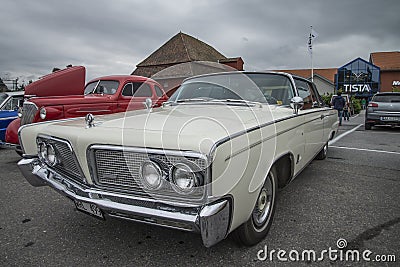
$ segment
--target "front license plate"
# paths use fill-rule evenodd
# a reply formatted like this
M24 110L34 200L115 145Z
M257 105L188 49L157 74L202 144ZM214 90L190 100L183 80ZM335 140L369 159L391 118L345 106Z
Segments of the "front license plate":
M104 217L103 213L100 209L99 207L98 207L94 204L81 201L77 200L74 200L75 205L77 209L84 212L99 218L104 219Z
M400 117L381 117L381 120L384 121L400 121Z

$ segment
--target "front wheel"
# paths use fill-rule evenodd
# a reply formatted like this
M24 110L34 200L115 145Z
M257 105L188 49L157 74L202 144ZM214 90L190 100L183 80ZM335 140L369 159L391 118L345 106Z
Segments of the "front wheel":
M317 155L315 158L318 160L323 160L327 157L328 147L328 141Z
M269 173L259 194L251 215L249 219L235 230L234 234L238 243L247 246L252 246L258 243L266 237L272 224L276 204L277 186L277 180L276 173L273 168Z
M365 126L365 130L371 130L372 125L369 123L365 123L364 126Z

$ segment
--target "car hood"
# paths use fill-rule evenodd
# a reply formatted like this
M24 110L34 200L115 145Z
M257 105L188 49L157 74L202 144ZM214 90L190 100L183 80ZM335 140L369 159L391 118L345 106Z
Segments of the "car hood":
M70 140L73 146L87 147L93 144L119 145L136 147L159 148L186 151L193 151L208 154L216 143L264 124L284 116L289 116L293 113L291 109L286 107L276 107L264 105L258 105L253 107L241 106L211 105L181 105L155 109L150 112L143 110L133 111L108 115L96 116L94 122L94 127L87 128L83 118L61 121L50 122L35 126L36 134L45 134L65 139ZM21 134L30 131L29 126Z
M73 95L83 95L85 83L85 75L86 71L85 67L81 66L75 66L71 67L68 67L65 69L57 71L42 77L37 81L30 84L25 87L25 96L34 96L43 97L50 96Z

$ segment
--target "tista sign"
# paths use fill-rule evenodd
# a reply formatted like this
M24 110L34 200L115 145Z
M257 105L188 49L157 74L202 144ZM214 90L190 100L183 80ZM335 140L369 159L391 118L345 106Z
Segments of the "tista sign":
M371 92L372 90L369 84L344 84L344 91L350 93L358 93Z

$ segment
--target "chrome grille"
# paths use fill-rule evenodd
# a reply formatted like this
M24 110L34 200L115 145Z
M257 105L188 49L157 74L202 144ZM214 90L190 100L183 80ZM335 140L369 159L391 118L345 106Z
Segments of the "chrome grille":
M184 160L189 161L197 166L202 171L206 180L207 168L207 163L205 158L200 158L176 155L170 155L153 153L149 153L145 150L137 152L133 149L128 151L118 147L113 147L113 149L101 148L98 146L95 148L91 148L90 153L94 167L92 173L95 183L101 186L111 186L127 190L140 195L147 195L150 193L141 187L140 178L140 167L142 163L150 159L155 160L163 165L163 169L167 170L173 167L175 164ZM181 198L183 197L178 194L173 189L168 185L159 190L150 192L153 195L158 195ZM204 186L194 191L188 196L184 196L184 198L198 199L202 198L204 191Z
M59 159L59 163L52 167L50 167L57 172L64 175L65 177L80 183L84 182L83 176L75 156L73 153L72 148L67 141L50 137L38 137L37 142L38 144L44 141L47 143L51 143L55 148L57 156Z
M23 105L22 116L21 121L21 125L29 124L33 122L34 117L38 110L38 108L34 103L27 101L25 101Z

